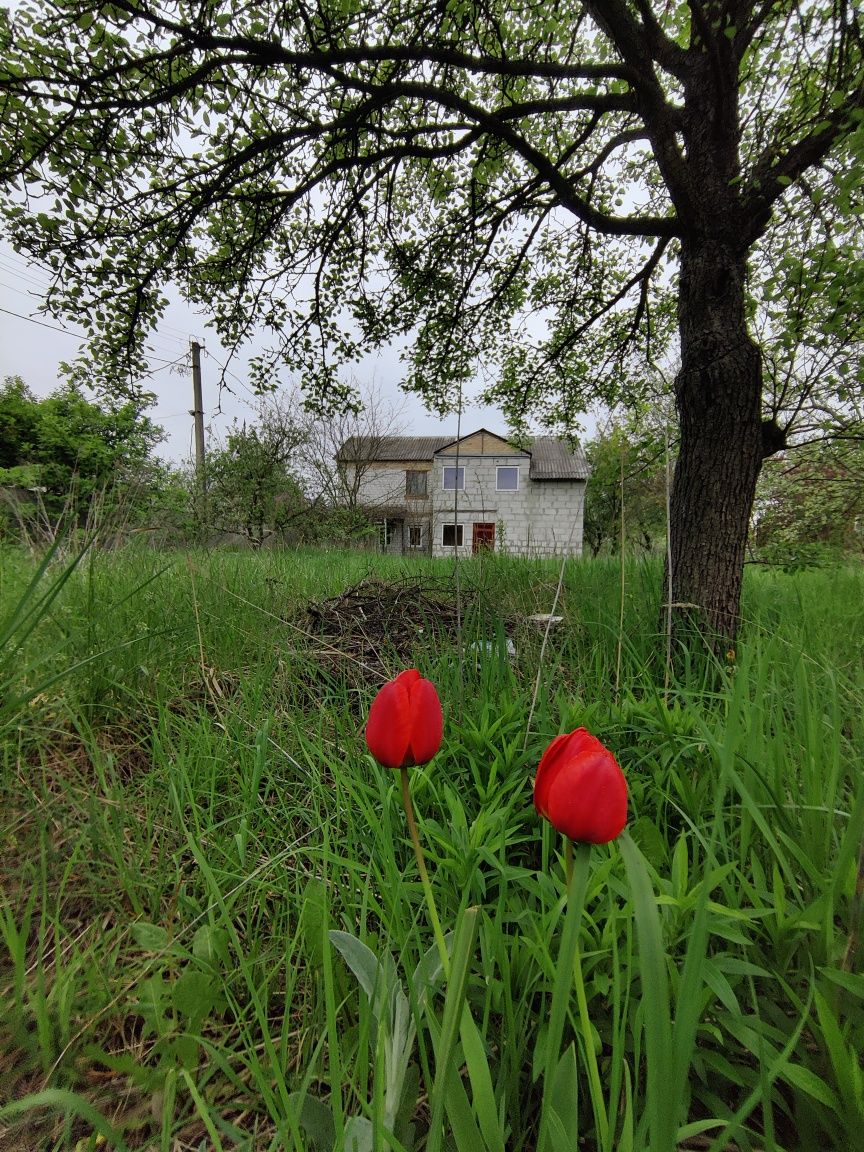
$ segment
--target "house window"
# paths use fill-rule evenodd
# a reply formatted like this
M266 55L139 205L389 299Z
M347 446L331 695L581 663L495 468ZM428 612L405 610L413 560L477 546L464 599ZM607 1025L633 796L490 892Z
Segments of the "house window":
M461 547L463 544L463 524L448 524L446 523L442 525L442 545L445 547Z
M496 491L517 491L519 486L519 470L518 466L497 466L496 483Z
M408 538L409 548L416 549L422 547L422 525L412 523L408 525L409 540Z
M382 550L387 551L393 542L397 521L385 519L378 522L378 526L379 540Z
M412 498L427 498L427 471L406 470L406 497Z
M443 469L443 489L446 491L463 491L465 486L464 467L453 467L445 466Z

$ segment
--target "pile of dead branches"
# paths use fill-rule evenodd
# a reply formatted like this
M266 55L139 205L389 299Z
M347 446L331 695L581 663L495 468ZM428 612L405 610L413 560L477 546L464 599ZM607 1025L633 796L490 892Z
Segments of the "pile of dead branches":
M418 650L456 641L460 612L463 619L477 597L473 591L463 591L458 599L452 582L409 579L393 582L369 578L347 589L339 595L308 606L304 629L314 641L316 657L326 665L346 660L389 676L395 668L411 663Z

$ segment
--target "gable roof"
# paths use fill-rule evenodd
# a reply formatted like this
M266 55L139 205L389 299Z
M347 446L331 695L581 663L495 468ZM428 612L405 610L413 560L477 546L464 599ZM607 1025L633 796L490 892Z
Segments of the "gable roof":
M566 442L547 436L534 438L529 444L528 449L531 454L530 478L537 481L554 480L587 480L592 472L581 446L570 447Z
M449 436L427 436L421 437L403 436L379 437L352 437L345 441L337 455L338 462L371 461L417 463L431 463L435 454L449 448L455 448L457 442ZM534 481L587 480L591 470L582 448L578 446L572 448L565 442L550 436L542 436L524 442L524 446L514 444L503 437L497 437L513 446L516 451L523 451L530 455L529 478ZM462 436L460 442L470 437Z
M386 462L425 462L430 463L436 451L452 442L450 436L417 437L407 436L385 436L379 437L361 436L348 438L340 448L336 458L340 462L366 461L370 460Z
M512 454L526 455L525 450L499 434L491 432L485 428L481 428L452 441L438 450L438 454L456 455L464 451L465 455L483 455Z

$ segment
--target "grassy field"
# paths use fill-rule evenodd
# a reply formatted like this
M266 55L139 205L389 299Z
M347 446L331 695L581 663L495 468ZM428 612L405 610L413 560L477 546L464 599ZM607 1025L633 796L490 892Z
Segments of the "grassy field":
M457 587L451 564L342 553L98 554L44 565L12 550L0 554L0 1149L196 1149L517 1152L864 1149L864 944L858 949L862 892L855 893L864 820L864 570L747 571L740 642L720 665L696 647L670 680L658 627L662 569L652 562L625 567L623 610L618 564L570 561L547 645L529 615L553 608L559 566L492 556L461 566ZM577 881L567 903L561 839L534 814L530 785L548 740L582 724L614 751L630 782L630 823L619 842L577 854ZM412 664L437 685L445 710L444 747L431 765L411 771L412 792L450 960L443 974L400 802L398 777L369 758L361 735L370 700L385 679Z

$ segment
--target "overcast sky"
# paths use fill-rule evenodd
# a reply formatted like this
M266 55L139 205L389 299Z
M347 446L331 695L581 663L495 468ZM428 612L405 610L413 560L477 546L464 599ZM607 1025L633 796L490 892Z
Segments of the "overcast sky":
M252 419L256 400L245 382L245 357L231 363L228 384L233 392L218 389L220 366L225 363L225 354L205 319L179 303L169 308L150 342L153 352L153 373L146 385L158 398L150 416L166 430L166 441L159 447L159 454L174 460L188 459L193 454L192 387L189 353L190 339L197 339L206 348L202 358L202 388L204 396L205 422L210 437L222 437L233 419ZM0 376L19 375L36 395L45 396L62 384L61 361L73 361L83 343L76 334L80 330L37 312L48 278L47 274L0 241ZM354 375L360 385L374 382L389 402L404 407L404 432L417 435L456 434L456 415L443 422L427 411L417 397L407 396L397 387L401 369L396 351L370 357ZM504 433L506 423L498 410L466 404L462 419L463 433L482 426ZM289 389L292 383L287 371L282 381Z
M207 439L219 440L234 419L253 419L256 400L245 382L246 359L240 357L231 362L228 383L232 391L219 390L220 365L225 364L225 354L211 330L206 329L206 316L197 315L180 303L170 306L151 340L153 372L146 385L157 397L157 405L149 414L166 432L166 441L157 449L160 455L179 462L193 455L192 390L189 345L192 338L203 344L202 383ZM49 276L0 240L0 377L19 375L36 395L44 397L63 383L60 362L74 360L83 342L74 326L37 312ZM384 399L402 408L403 433L418 435L457 434L455 414L442 422L435 414L428 412L417 397L405 395L397 386L402 369L395 349L368 358L353 374L359 385L375 384ZM480 427L503 433L507 426L499 410L466 403L461 424L463 435ZM288 389L293 384L287 371L282 382Z

